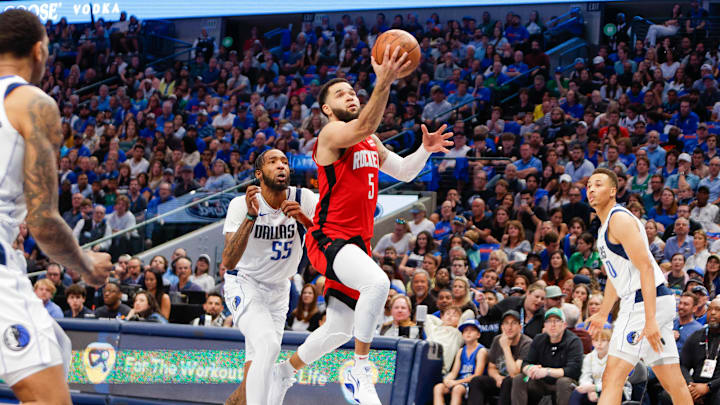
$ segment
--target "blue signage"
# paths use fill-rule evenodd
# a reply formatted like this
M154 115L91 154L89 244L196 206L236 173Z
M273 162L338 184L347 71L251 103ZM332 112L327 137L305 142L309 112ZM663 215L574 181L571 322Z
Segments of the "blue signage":
M566 3L576 3L584 1L560 0L485 0L481 2L477 0L419 0L415 1L399 0L366 0L361 2L347 3L330 0L301 1L293 0L277 0L270 2L259 2L244 0L231 2L227 0L207 0L200 2L193 0L158 0L154 1L138 0L99 1L95 2L83 0L44 1L0 1L0 11L15 8L27 9L37 14L43 22L50 20L56 22L64 16L70 23L82 23L89 22L92 14L96 19L102 18L108 21L118 20L121 11L126 11L130 15L134 15L140 19L173 19L252 15L309 13L388 9L454 7L461 6L479 6Z

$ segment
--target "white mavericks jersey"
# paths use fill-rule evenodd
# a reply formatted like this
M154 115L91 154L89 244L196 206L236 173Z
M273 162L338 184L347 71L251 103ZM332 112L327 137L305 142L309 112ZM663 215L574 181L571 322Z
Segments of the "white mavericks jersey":
M25 147L24 138L10 123L5 110L4 103L6 96L16 87L27 84L25 80L18 76L0 76L0 240L10 244L15 240L19 231L18 226L25 218L27 213L23 189L24 178L23 167Z
M305 231L304 227L293 218L285 216L281 209L275 210L263 199L261 193L256 193L259 203L259 211L245 250L240 260L235 267L238 273L247 275L257 281L265 283L278 283L285 282L296 273L300 261L302 257ZM224 226L223 233L236 232L246 218L247 210L245 195L234 197L229 206ZM287 199L300 202L302 212L310 219L314 218L314 213L317 202L317 198L311 190L302 188L289 187Z
M617 205L611 209L607 219L598 232L597 247L609 279L615 288L619 297L623 300L627 298L634 298L636 291L641 289L640 272L630 261L622 245L611 243L608 239L608 225L613 214L623 212L633 217L641 236L646 247L646 252L654 268L655 287L665 283L665 279L663 273L650 252L649 245L643 224L627 209L619 205Z

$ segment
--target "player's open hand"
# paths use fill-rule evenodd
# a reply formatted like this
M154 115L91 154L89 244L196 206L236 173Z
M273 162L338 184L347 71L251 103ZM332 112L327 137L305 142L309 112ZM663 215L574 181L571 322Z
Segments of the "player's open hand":
M604 315L599 312L587 318L585 323L589 333L594 340L596 335L599 331L603 329L607 319L607 315Z
M391 54L390 51L390 45L387 45L384 52L382 63L378 64L376 60L371 55L371 64L379 80L387 80L385 83L389 85L396 80L401 72L407 69L411 65L411 61L408 58L408 53L403 50L400 46L397 46Z
M438 130L432 133L428 131L427 127L423 124L421 127L423 134L423 145L426 150L431 153L438 152L448 153L450 151L446 148L454 145L453 141L449 140L453 136L453 132L443 133L447 128L446 124L442 125Z
M101 287L105 285L113 267L111 260L111 256L109 254L105 253L90 251L85 252L92 264L92 272L83 276L84 281L89 285L95 287Z
M646 338L653 349L656 353L661 353L663 344L662 339L657 322L655 319L646 320L645 326L639 338L639 340Z
M258 200L257 195L260 191L260 187L252 185L247 188L245 196L247 208L247 213L251 216L258 216L259 210L259 204Z

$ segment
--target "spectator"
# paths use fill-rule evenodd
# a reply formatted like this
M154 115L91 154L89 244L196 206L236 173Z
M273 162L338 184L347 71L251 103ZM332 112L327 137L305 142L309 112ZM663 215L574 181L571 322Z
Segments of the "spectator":
M510 403L512 383L514 377L520 374L523 360L527 357L532 340L522 333L522 322L520 314L513 310L508 310L503 315L501 321L501 334L494 338L488 354L488 366L487 375L473 377L469 384L468 405L487 405L491 403L490 398L495 395L499 395L498 404L506 404Z
M577 251L573 253L568 262L568 269L575 275L581 267L588 267L592 269L599 269L601 264L599 254L593 249L594 239L590 233L585 232L577 238L577 246L576 244Z
M86 291L84 287L78 284L74 284L68 287L65 294L68 306L69 307L64 313L64 318L77 318L81 319L90 318L94 318L94 313L84 305L86 298Z
M435 226L430 220L426 218L426 209L424 204L417 202L412 205L410 212L413 216L413 220L408 223L412 236L417 237L421 231L426 231L432 234L435 230Z
M104 305L95 310L95 317L97 318L124 319L130 313L131 309L130 307L121 302L122 298L122 292L119 285L114 282L108 282L103 289L103 301Z
M49 279L41 279L36 281L34 287L34 291L37 297L42 301L43 305L53 319L60 319L64 317L62 309L52 301L52 299L56 291L55 286Z
M501 320L502 314L511 309L517 311L521 316L521 325L524 334L532 338L541 333L543 329L543 322L545 294L544 287L540 284L531 284L527 289L527 295L518 297L510 297L503 300L490 309L483 309L484 305L480 301L479 310L480 314L487 313L482 319L485 323L490 324L498 325Z
M127 315L125 320L132 321L143 321L161 323L167 323L167 320L158 311L158 304L153 295L145 291L140 291L135 295L133 307Z
M572 394L569 403L572 405L589 405L597 402L602 388L602 376L607 363L607 357L611 335L611 331L607 329L602 329L591 343L595 349L584 357L583 361L581 374L578 385Z
M412 293L410 296L410 304L411 312L414 316L417 305L425 305L428 307L427 312L432 314L438 310L436 304L435 299L429 292L431 287L430 280L431 279L429 273L423 269L416 269L411 278L410 289Z
M549 268L543 275L541 278L548 286L562 286L568 280L572 279L573 275L568 268L567 260L562 251L557 250L549 255Z
M681 295L677 305L678 316L674 319L673 330L678 350L678 351L682 353L683 346L688 337L698 330L702 329L702 325L694 319L694 312L698 304L698 298L690 292L686 292Z
M709 204L709 186L701 186L697 188L696 201L690 205L691 207L690 219L699 223L705 232L720 232L720 216L720 207L714 204Z
M192 272L192 261L186 257L179 257L173 262L178 279L178 281L170 285L170 292L195 291L202 292L203 290L201 286L192 282L190 279Z
M317 305L317 291L314 285L310 284L305 284L302 289L297 307L292 312L287 321L287 329L295 331L307 331L311 332L318 328L324 313L318 310Z
M697 230L693 235L693 243L695 250L694 254L687 258L685 265L685 270L698 268L705 269L707 261L710 255L708 248L707 234L701 230Z
M192 320L191 324L195 326L218 327L226 326L227 321L231 321L231 319L226 319L226 318L223 312L223 300L221 295L213 292L214 293L209 293L203 305L204 314L203 315Z
M452 296L450 290L444 289L438 293L438 306L442 309L434 314L428 316L424 326L427 337L427 341L431 341L440 344L443 349L443 364L442 373L445 374L450 371L457 352L462 346L463 342L462 335L457 328L461 320L472 319L472 314L467 311L463 314L460 308L452 305Z
M205 254L201 254L196 261L196 265L194 274L190 276L190 281L198 285L207 293L211 292L215 286L215 281L213 277L209 274L210 270L210 259L209 255Z
M689 335L680 354L680 364L689 387L694 403L714 404L720 402L720 395L716 384L720 383L720 368L716 367L711 370L704 368L717 350L720 340L720 304L720 299L716 298L710 304L708 310L708 328L702 328ZM660 403L664 405L670 405L672 402L667 394L660 393Z
M487 351L478 341L480 335L481 325L475 320L467 320L460 325L459 329L462 333L464 345L456 354L452 370L444 377L443 382L436 385L433 391L434 405L444 405L444 395L451 394L451 404L458 404L466 395L468 391L468 385L471 380L476 377L484 374L487 361Z
M227 164L222 159L216 159L213 164L212 169L212 174L207 179L203 187L205 191L212 192L217 192L228 189L236 184L236 183L229 171Z
M583 328L577 328L576 325L580 319L581 311L579 307L573 304L567 303L562 303L561 308L566 318L567 330L575 334L581 340L583 347L583 353L587 355L591 352L593 347L592 342L592 338L589 332Z
M52 301L56 304L63 310L67 309L66 292L65 293L66 288L63 282L63 274L62 267L57 263L52 262L48 264L46 271L46 278L52 282L55 288L53 295Z
M412 304L410 298L404 295L396 295L391 301L391 309L392 321L383 325L380 329L379 335L390 336L403 337L415 339L421 338L419 329L412 320L411 315ZM428 306L428 313L432 310Z
M144 272L143 279L143 287L145 291L147 291L154 296L159 308L158 311L164 318L169 319L171 310L171 301L169 295L164 290L163 272L152 269L149 269Z
M580 376L583 358L582 349L582 344L577 336L566 330L565 317L561 309L554 308L545 313L545 327L548 332L539 334L534 338L529 350L527 358L523 361L522 368L523 373L513 377L513 386L512 405L524 405L531 401L539 401L544 395L554 394L558 405L567 405L573 390L573 386L577 385L577 380Z
M664 262L669 262L672 257L677 253L681 253L685 259L686 259L696 252L693 243L693 237L688 235L689 229L689 220L683 217L679 217L675 222L674 228L676 235L668 239L664 250Z
M101 205L96 205L93 209L92 218L84 219L80 219L73 230L73 234L80 244L84 245L100 239L108 237L112 234L112 230L105 217L106 208ZM108 251L112 241L109 239L92 246L93 251Z
M128 260L126 267L126 276L122 281L121 279L121 284L126 285L136 285L141 286L144 284L143 267L143 263L141 259L137 257L133 257Z
M685 263L685 259L681 253L675 253L672 257L670 263L670 269L665 275L667 281L668 287L678 292L679 293L683 291L689 278L684 269Z
M173 187L174 189L174 196L178 197L200 188L198 182L193 179L193 169L190 165L186 165L181 168L180 173L180 177L175 183Z
M710 161L708 165L709 169L709 174L705 177L699 182L699 186L704 186L708 188L709 192L709 199L712 204L716 205L720 204L720 157L716 156L709 160Z
M396 252L405 252L409 250L409 243L412 237L410 227L404 218L397 218L395 221L393 232L383 235L377 243L372 254L375 259L379 260L383 258L385 249L391 246L395 248Z

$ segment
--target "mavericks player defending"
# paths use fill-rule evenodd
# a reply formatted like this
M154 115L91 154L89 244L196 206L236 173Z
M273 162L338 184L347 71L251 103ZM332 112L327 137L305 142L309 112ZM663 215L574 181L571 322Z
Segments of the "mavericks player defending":
M307 239L308 257L313 266L326 276L326 323L312 333L289 361L282 363L278 368L270 395L272 405L280 404L288 387L292 384L296 370L315 361L348 341L354 334L355 340L354 366L348 369L343 378L356 402L363 405L380 404L371 376L372 369L368 357L377 318L382 314L389 288L389 279L370 255L378 188L378 171L381 170L399 180L412 181L424 166L432 152L448 152L445 146L452 146L451 133L443 134L445 126L432 134L423 126L423 145L414 153L404 158L386 149L374 133L382 119L391 85L409 62L405 62L407 54L399 55L399 46L390 57L388 45L381 66L372 59L372 65L377 76L376 85L369 101L362 111L353 87L345 79L332 79L323 86L318 97L322 112L330 119L319 134L312 156L318 166L320 200L312 226L308 231Z
M11 387L16 397L24 404L71 404L65 367L69 366L71 346L69 340L35 295L26 274L26 264L23 255L11 247L18 234L20 222L26 220L30 231L41 249L50 259L78 272L89 285L103 286L112 267L109 254L82 251L69 228L58 212L57 156L63 139L59 110L55 101L41 90L29 83L39 83L43 77L48 56L48 39L43 26L36 15L28 11L13 9L0 13L0 306L3 310L0 314L0 378Z
M233 323L245 335L246 351L246 377L243 382L248 405L273 405L268 399L270 373L281 349L281 343L289 305L290 283L289 278L296 273L302 256L305 229L311 226L317 199L311 190L289 187L290 170L287 157L276 148L260 153L255 162L255 176L260 180L260 187L249 186L244 196L234 198L229 205L224 227L225 243L223 262L228 269L225 274L225 301L232 312ZM231 396L227 404L242 404L243 390L241 385ZM253 366L247 368L251 360Z
M672 329L676 308L675 297L665 285L665 277L650 253L647 237L642 224L628 209L615 204L618 182L615 173L606 169L596 169L588 181L587 194L589 203L596 211L602 224L598 234L597 245L610 282L606 286L601 310L589 319L590 334L594 334L603 327L617 298L621 299L620 308L611 339L608 360L603 377L602 390L598 405L615 405L620 403L624 381L638 361L642 359L651 367L664 388L670 395L674 405L691 405L693 401L680 369L678 353Z

